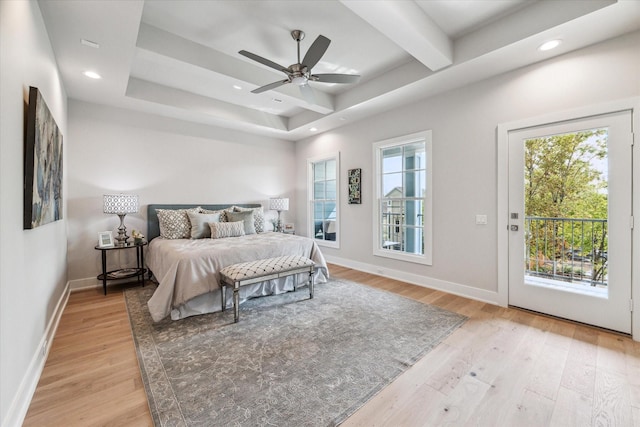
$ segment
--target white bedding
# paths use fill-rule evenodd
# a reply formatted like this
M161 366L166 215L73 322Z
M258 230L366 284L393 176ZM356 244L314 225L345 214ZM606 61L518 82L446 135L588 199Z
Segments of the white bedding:
M287 255L303 255L316 262L316 283L325 283L329 275L324 257L313 239L281 233L262 233L238 237L218 239L180 239L170 240L159 237L152 240L145 258L147 264L160 284L147 304L154 321L158 321L170 315L173 320L191 315L220 310L220 296L219 271L226 266L242 262ZM293 288L293 278L288 278L260 283L243 290L242 298L283 292Z

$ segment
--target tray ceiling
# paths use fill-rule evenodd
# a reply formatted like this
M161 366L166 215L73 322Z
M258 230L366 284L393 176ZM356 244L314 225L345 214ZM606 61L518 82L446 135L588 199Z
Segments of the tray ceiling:
M371 115L639 29L640 1L511 0L487 1L462 0L368 1L357 0L327 1L143 1L137 0L77 1L39 0L67 93L70 98L290 140L299 140L312 134L311 127L323 132ZM332 42L312 73L345 73L363 76L356 84L327 84L311 82L316 101L309 104L292 83L257 95L250 90L284 78L284 74L237 54L244 49L285 66L296 63L296 44L289 34L294 28L303 30L307 37L300 43L302 56L319 34L328 37ZM555 51L539 52L537 46L555 37L564 41ZM86 78L82 73L87 70L96 71L103 77L97 81ZM96 43L96 48L81 40Z

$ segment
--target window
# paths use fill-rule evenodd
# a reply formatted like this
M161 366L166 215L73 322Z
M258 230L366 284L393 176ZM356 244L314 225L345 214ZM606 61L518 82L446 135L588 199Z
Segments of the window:
M431 130L415 134L378 142L374 144L374 158L376 174L376 198L377 202L374 206L374 255L431 265L432 259L432 202L431 197L432 167Z
M310 212L309 235L314 237L317 243L324 246L339 247L339 217L338 212L339 190L338 180L339 162L339 155L335 154L330 156L308 160L309 178Z

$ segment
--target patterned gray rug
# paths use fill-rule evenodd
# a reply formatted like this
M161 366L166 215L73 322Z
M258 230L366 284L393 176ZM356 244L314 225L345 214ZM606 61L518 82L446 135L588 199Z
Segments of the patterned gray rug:
M317 285L314 300L308 300L308 289L304 286L296 292L250 300L241 305L240 323L233 324L233 310L176 321L166 320L153 324L146 305L155 287L134 288L126 290L126 300L143 379L155 426L335 426L339 424L456 329L467 319L463 316L390 293L343 280L332 280L327 283Z

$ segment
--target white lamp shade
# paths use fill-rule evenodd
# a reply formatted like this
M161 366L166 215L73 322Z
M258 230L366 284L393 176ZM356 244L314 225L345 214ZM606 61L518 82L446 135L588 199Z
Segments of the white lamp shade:
M115 194L105 194L103 200L103 213L118 214L137 213L139 208L137 195Z
M289 199L287 198L271 198L270 201L269 208L270 210L283 211L288 211L289 209Z

